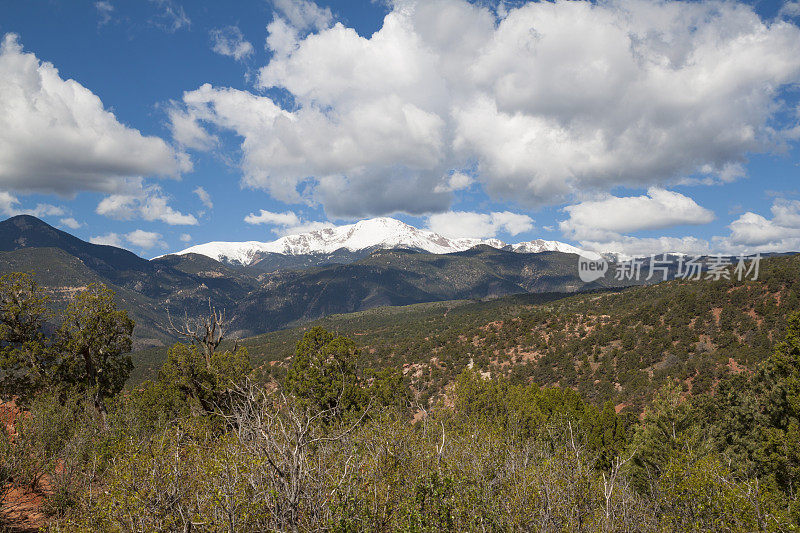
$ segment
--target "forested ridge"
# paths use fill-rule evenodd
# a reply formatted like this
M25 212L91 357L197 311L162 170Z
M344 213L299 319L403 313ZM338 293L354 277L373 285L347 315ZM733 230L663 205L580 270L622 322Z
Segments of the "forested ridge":
M386 308L329 317L285 330L270 333L239 342L249 350L254 364L278 380L293 357L295 342L306 330L317 325L355 338L361 348L361 365L379 368L403 368L407 379L423 403L443 395L448 384L467 367L506 377L515 382L527 382L573 388L596 404L611 400L618 406L637 413L665 382L678 379L690 393L710 392L724 375L752 370L770 354L773 343L783 335L787 315L799 308L800 255L762 259L758 280L671 281L652 286L571 295L555 293L512 296L489 301L455 301ZM163 358L163 350L136 354L138 381L155 371Z
M133 324L103 287L91 286L53 318L43 295L31 278L17 273L0 280L0 385L6 419L0 439L0 527L16 530L32 525L22 517L19 494L36 494L40 502L36 525L59 531L791 531L800 525L800 309L796 297L797 257L764 260L758 282L669 282L652 287L562 297L543 295L485 302L449 302L413 308L377 310L232 344L209 332L223 317L214 309L185 330L187 342L173 345L149 377L123 389L134 364L127 353Z
M450 254L433 254L405 249L371 249L357 258L332 254L327 262L316 256L305 256L312 264L308 264L299 256L285 256L288 263L269 268L226 264L198 254L172 255L146 260L122 249L83 241L32 216L20 215L0 222L0 273L29 272L44 289L48 290L54 303L66 303L72 294L93 283L102 283L115 291L116 302L137 321L132 341L135 348L157 347L160 353L175 340L168 327L166 312L195 315L204 311L209 300L228 311L231 332L244 337L284 328L295 321L317 318L334 313L346 313L379 307L457 299L484 298L527 292L566 291L631 284L630 280L601 279L589 284L580 281L576 267L577 255L559 252L519 253L482 246Z

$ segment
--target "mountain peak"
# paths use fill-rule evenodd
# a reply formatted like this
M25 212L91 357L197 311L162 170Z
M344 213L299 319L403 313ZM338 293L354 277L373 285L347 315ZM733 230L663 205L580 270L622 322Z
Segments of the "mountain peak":
M24 248L57 248L77 257L88 265L95 266L102 265L102 268L128 269L133 265L149 264L147 261L126 250L110 246L98 245L86 242L68 233L54 227L34 216L25 214L15 216L0 222L0 251L12 251Z
M389 217L373 217L375 218L363 219L353 224L354 227L381 227L404 228L417 229L412 226L395 218Z
M294 235L288 235L270 242L214 242L193 246L175 254L199 253L221 261L243 265L250 265L266 254L279 254L287 256L328 255L341 251L357 253L379 249L390 249L403 248L438 254L445 254L468 250L476 245L483 244L499 249L507 247L506 243L496 239L464 238L449 238L429 230L417 228L399 220L389 217L375 217L350 224L330 227ZM520 252L552 250L578 254L578 249L566 244L553 241L530 241L544 243L540 245L524 243L512 246L512 250Z
M538 253L546 251L555 251L580 255L584 252L580 249L568 244L557 241L551 241L540 239L536 239L531 241L522 242L512 245L512 251L520 253Z
M55 229L44 221L32 215L26 214L20 214L11 217L0 223L3 225L12 225L21 228L48 228Z

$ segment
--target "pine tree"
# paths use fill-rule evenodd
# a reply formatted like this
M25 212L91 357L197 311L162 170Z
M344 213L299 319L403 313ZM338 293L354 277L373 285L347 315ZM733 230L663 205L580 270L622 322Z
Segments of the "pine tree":
M105 425L107 411L106 400L121 391L133 367L129 353L132 347L131 336L135 325L125 310L119 310L113 300L113 292L103 285L90 285L87 290L77 295L65 310L63 322L58 330L57 335L64 362L65 377L87 394Z
M338 412L355 412L363 410L367 403L367 395L362 385L357 367L358 353L354 341L347 337L334 335L321 327L314 327L305 333L297 345L295 355L287 372L285 383L286 390L315 410Z
M38 392L52 385L58 370L58 356L43 331L45 322L49 315L47 298L30 275L22 273L11 273L0 278L0 399L7 400L15 399L19 403L24 405Z

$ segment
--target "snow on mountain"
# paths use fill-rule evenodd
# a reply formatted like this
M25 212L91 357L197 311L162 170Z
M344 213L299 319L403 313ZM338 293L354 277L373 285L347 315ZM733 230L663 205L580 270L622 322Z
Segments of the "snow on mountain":
M520 253L538 253L546 251L553 251L576 254L580 255L583 251L580 249L568 244L557 241L550 241L539 239L534 240L511 245L512 251Z
M392 218L380 217L360 221L354 224L332 227L295 235L289 235L270 242L249 241L245 242L211 242L191 247L175 253L179 255L193 253L204 255L220 261L248 265L264 253L274 253L293 256L302 255L325 255L344 249L353 252L374 248L384 249L405 248L419 250L436 254L445 254L464 251L481 244L500 249L508 245L497 239L460 238L451 239L430 231L419 229ZM534 253L544 251L560 251L568 253L580 253L578 249L567 244L554 241L535 240L510 246L513 251L523 253Z
M400 248L416 249L438 254L449 253L468 249L478 244L502 243L496 240L486 241L479 239L448 239L433 232L419 229L392 218L383 217L359 221L354 224L323 229L303 234L286 236L265 245L264 251L289 255L328 254L343 248L352 251L356 251L376 247L385 249Z

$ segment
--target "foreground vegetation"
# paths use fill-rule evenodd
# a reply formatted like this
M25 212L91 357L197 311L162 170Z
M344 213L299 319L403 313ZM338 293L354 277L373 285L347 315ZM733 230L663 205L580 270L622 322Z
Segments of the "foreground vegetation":
M423 401L410 376L397 367L370 368L354 340L315 326L302 333L283 372L273 374L254 369L245 347L222 348L218 338L195 336L193 344L174 344L156 376L123 393L122 385L132 366L127 355L132 325L102 288L92 287L67 307L57 327L48 327L47 306L29 277L17 275L0 280L0 393L23 409L12 426L0 428L0 517L8 517L15 489L44 491L49 528L58 531L448 531L793 531L800 522L800 313L781 317L780 335L765 345L766 354L746 371L722 374L707 388L690 392L682 379L665 379L639 416L565 386L537 386L531 376L491 374L473 359L430 401Z

